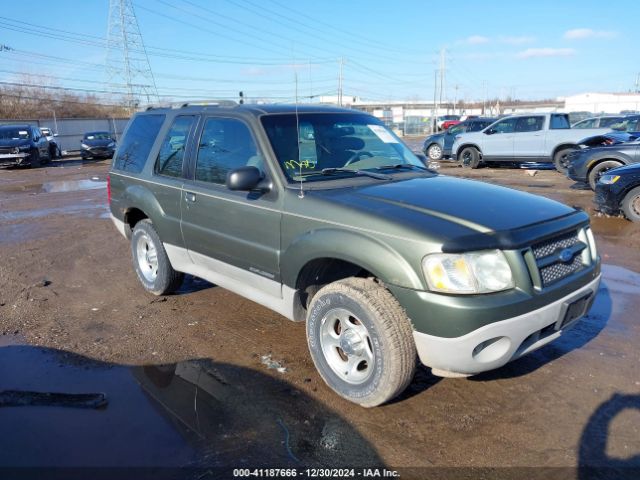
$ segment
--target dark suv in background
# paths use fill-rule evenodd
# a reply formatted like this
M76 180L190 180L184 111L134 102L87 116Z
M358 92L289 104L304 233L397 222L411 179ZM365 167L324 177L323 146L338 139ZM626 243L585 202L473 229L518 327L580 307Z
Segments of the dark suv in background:
M428 136L423 143L423 151L429 160L439 160L451 157L451 148L454 142L455 136L462 133L479 131L490 125L498 119L496 118L489 118L478 117L466 120L442 132Z
M51 161L49 147L49 143L38 127L30 125L4 125L0 127L0 166L19 166L38 167L43 163L47 163Z
M468 376L499 367L560 337L591 308L600 280L600 264L587 213L548 199L485 183L444 176L429 170L379 119L358 111L319 106L242 105L238 106L187 106L176 109L154 109L136 114L130 122L115 156L107 185L113 222L130 243L134 269L144 289L156 295L170 294L180 287L184 273L198 276L263 305L292 320L305 322L309 351L320 376L337 394L368 408L396 397L412 381L417 357L438 376ZM245 336L254 332L248 324Z
M80 152L82 159L94 158L101 159L112 158L116 148L116 143L115 139L110 132L102 131L97 131L93 132L86 132L81 141L81 150Z

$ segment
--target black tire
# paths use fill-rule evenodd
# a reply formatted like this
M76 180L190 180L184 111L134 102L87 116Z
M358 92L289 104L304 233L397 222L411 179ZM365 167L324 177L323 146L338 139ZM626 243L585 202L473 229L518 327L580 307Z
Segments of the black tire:
M607 160L597 164L589 171L588 176L588 182L592 190L595 190L596 185L600 177L608 170L622 166L623 164L617 161L613 160Z
M461 151L460 155L460 159L461 163L464 168L468 168L477 169L480 164L480 152L476 148L472 147L466 147Z
M182 283L184 277L183 273L174 270L158 235L150 220L146 219L137 222L133 229L131 239L132 258L137 276L145 289L155 295L163 295L171 293L178 289ZM154 251L155 261L148 256ZM147 252L146 258L141 257L143 250Z
M402 392L412 380L416 365L416 352L411 324L402 307L387 289L373 280L353 277L328 284L315 294L309 306L306 327L308 344L313 361L320 375L328 386L341 396L364 407L373 407L387 402ZM342 343L347 337L343 332L356 332L355 347L347 341Z
M442 147L438 144L437 143L433 143L426 149L425 153L427 156L429 160L437 161L443 158L443 151Z
M565 175L566 175L568 169L568 165L567 158L568 154L577 149L574 147L566 147L558 150L554 155L553 159L554 165L557 171Z
M640 187L636 187L626 194L621 204L622 211L627 219L634 222L640 222Z
M29 163L30 168L36 168L40 167L42 162L41 161L39 150L35 149L31 152L30 159L30 165Z

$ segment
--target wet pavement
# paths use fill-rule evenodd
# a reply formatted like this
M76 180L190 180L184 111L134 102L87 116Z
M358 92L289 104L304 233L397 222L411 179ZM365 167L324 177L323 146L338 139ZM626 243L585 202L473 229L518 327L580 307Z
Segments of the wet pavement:
M390 404L366 411L334 395L318 377L307 352L304 327L212 284L189 276L176 296L154 297L143 292L131 267L129 247L107 218L105 181L108 163L67 160L44 169L0 171L0 405L3 391L105 395L107 404L100 408L36 405L0 406L0 478L4 467L105 467L109 466L191 468L176 473L176 478L198 478L212 468L265 465L276 466L386 466L400 469L404 478L477 478L485 467L494 468L484 478L591 478L577 466L605 467L600 478L630 478L640 471L640 274L640 228L624 219L603 217L591 210L591 192L571 188L573 184L553 171L540 171L534 175L513 168L464 170L442 161L440 172L488 181L547 196L588 210L603 259L603 281L591 313L557 341L501 369L466 379L438 379L422 366L407 391ZM545 474L527 468L533 466L549 468ZM438 470L434 467L458 467L466 470Z

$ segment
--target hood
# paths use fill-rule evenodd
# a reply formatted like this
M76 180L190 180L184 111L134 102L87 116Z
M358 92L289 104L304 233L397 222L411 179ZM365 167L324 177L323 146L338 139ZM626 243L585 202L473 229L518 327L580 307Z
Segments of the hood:
M95 147L105 147L114 141L111 139L93 139L91 140L87 139L83 139L82 142L83 143L90 146Z
M607 171L606 174L623 174L621 175L628 174L632 175L635 174L640 174L640 163L636 163L627 165L615 168Z
M0 139L0 147L16 147L22 145L29 145L31 140L27 139Z
M426 145L428 143L436 142L443 138L445 135L444 131L443 133L432 134L426 137L423 143Z
M504 187L497 186L481 182L439 175L434 177L418 178L396 182L370 185L352 189L343 189L327 191L321 195L330 197L333 202L343 203L348 208L360 210L369 215L373 212L379 212L385 219L434 234L434 225L442 226L446 224L458 227L453 229L459 234L463 230L469 233L489 233L512 230L566 216L577 211L561 203L539 196Z

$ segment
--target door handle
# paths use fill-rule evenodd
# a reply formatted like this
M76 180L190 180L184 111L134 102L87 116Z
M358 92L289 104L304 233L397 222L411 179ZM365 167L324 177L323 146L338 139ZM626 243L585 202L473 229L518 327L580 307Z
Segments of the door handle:
M185 196L184 197L186 202L192 203L196 202L196 194L192 192L185 192Z

